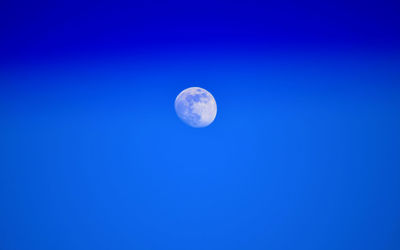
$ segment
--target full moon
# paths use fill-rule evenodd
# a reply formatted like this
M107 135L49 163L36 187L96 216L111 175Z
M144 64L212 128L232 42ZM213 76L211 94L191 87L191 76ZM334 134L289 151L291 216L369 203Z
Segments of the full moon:
M191 87L184 90L176 97L175 104L175 109L178 116L181 120L190 126L197 128L205 127L211 124L214 120L216 116L217 111L217 107L216 102L213 96L206 90L202 88L198 87Z

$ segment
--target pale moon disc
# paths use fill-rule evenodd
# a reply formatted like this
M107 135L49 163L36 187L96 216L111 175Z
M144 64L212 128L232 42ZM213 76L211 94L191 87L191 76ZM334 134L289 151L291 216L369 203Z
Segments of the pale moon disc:
M202 88L198 87L191 87L184 90L176 97L175 104L175 109L178 116L181 120L190 126L197 128L205 127L211 124L214 120L216 116L217 112L217 107L216 102L213 96L206 90Z

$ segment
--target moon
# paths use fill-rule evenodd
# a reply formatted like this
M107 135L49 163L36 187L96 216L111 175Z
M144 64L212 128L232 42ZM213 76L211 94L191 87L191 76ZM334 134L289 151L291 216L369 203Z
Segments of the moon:
M214 98L211 93L204 89L199 87L191 87L184 90L176 97L175 102L175 110L178 116L183 122L192 127L199 128L205 127L211 124L214 120L216 116L217 112L217 107L216 102Z

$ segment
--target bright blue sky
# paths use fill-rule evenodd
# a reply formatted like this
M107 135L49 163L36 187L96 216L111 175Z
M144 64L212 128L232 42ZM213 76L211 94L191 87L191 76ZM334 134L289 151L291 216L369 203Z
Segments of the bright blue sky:
M32 250L127 249L217 250L296 249L400 249L400 90L399 23L394 2L381 2L379 6L367 3L267 3L189 3L150 4L133 2L126 4L101 2L96 4L60 3L15 5L6 3L4 38L0 43L7 50L1 55L0 76L0 249ZM205 129L194 129L181 122L174 112L174 99L180 91L191 86L200 86L211 92L217 101L218 113L215 122Z

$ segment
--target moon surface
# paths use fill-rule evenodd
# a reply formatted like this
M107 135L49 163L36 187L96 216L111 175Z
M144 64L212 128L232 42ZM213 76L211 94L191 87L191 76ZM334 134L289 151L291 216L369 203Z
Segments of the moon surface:
M216 102L213 96L206 90L202 88L198 87L191 87L184 90L176 97L175 104L175 109L178 116L181 120L190 126L197 128L205 127L211 124L214 120L216 116L217 112L217 107Z

